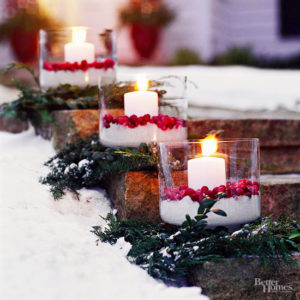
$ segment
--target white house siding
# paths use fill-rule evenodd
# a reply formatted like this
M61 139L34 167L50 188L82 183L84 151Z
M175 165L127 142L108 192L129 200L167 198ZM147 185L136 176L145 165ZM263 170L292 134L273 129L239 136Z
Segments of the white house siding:
M164 32L163 47L166 57L171 58L179 48L184 48L196 51L205 61L211 57L212 48L211 50L212 42L211 38L212 36L211 16L213 0L164 0L176 13L176 19L171 25L166 28Z
M221 53L234 46L237 47L250 46L257 55L269 57L287 57L300 53L300 38L281 38L280 33L279 0L213 0L212 13L212 30L213 50L211 56Z

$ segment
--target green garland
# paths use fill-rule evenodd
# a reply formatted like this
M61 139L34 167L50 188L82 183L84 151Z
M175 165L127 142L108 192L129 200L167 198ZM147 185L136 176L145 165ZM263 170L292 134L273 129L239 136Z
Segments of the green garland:
M109 148L100 144L98 135L95 134L85 139L79 139L76 143L67 145L64 149L44 164L51 169L49 174L41 179L41 183L51 186L51 191L55 199L61 198L64 194L64 190L69 190L77 194L77 190L86 187L105 187L105 182L110 176L135 169L153 169L156 167L157 157L151 153L157 152L155 144L149 145L141 144L139 148L133 148L117 147Z
M43 92L39 84L39 79L31 68L27 65L22 63L14 62L8 66L4 73L5 73L12 69L23 69L30 73L37 87L33 88L24 85L17 81L15 82L16 88L20 91L20 95L18 99L10 103L5 103L0 106L0 116L5 116L19 119L23 121L30 121L35 126L39 126L43 122L51 122L53 121L51 113L55 110L86 109L98 108L98 88L95 86L87 87L83 90L77 86L72 86L68 84L61 85L54 89L49 89Z
M174 283L180 286L182 277L187 275L191 268L209 261L218 262L226 258L245 258L249 256L258 256L265 267L272 267L277 272L281 263L294 264L291 254L295 252L300 252L300 225L291 218L281 216L277 221L273 221L271 217L266 217L252 223L244 225L240 231L230 234L226 228L222 227L211 230L205 228L206 224L204 218L212 206L205 213L193 219L187 216L186 221L179 227L162 224L154 224L149 222L117 220L113 214L109 214L105 219L108 223L104 229L99 226L94 226L92 232L98 236L99 241L115 244L119 238L123 238L132 245L127 257L129 261L134 263L144 269L155 278L161 279L167 283Z

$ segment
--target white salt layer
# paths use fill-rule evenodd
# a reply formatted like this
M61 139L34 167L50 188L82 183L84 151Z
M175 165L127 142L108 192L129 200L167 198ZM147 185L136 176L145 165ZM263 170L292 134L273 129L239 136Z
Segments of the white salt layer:
M147 125L143 126L139 126L135 128L129 128L129 127L117 124L110 124L110 128L101 128L100 124L100 139L103 144L107 146L123 146L138 147L142 143L149 143L154 140L158 142L177 141L182 141L187 139L187 127L181 127L170 129L164 131L158 128L156 125L148 123Z
M44 69L40 70L40 83L42 87L46 89L56 87L60 85L65 84L76 85L80 87L91 86L97 86L99 78L101 77L101 85L109 84L115 81L116 77L116 73L115 69L106 69L108 70L91 68L86 71L78 70L74 71L74 72L66 70L56 71L49 71Z
M237 199L233 198L223 198L216 203L213 208L219 208L226 212L227 216L226 217L217 215L211 211L208 215L207 221L209 227L223 226L232 227L256 220L260 215L261 211L260 198L257 194L250 197L244 196L239 196ZM198 202L191 201L191 197L187 196L179 201L175 201L165 200L160 202L160 216L164 222L176 225L181 225L187 214L192 218L196 216L199 206Z

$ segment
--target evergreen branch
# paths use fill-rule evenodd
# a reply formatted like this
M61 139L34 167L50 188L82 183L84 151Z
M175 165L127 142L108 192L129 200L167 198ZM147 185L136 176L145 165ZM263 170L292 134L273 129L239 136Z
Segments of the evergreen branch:
M105 182L111 176L132 170L149 169L155 169L157 162L157 156L152 154L153 145L141 144L140 148L133 148L117 147L109 148L100 144L98 134L94 134L86 139L79 139L76 143L67 145L64 149L44 164L50 168L49 174L45 177L41 179L41 183L51 186L51 192L56 200L63 196L65 190L69 190L75 192L84 187L105 187Z
M177 283L179 286L178 275L186 275L190 268L208 261L219 262L226 258L240 258L250 256L259 256L262 263L267 267L272 267L276 272L280 263L295 264L291 256L294 251L299 252L299 247L293 238L298 238L300 234L300 226L290 217L281 216L275 223L270 216L249 224L245 224L238 232L230 234L226 228L222 227L211 230L207 230L203 224L203 219L192 219L188 217L180 227L163 224L154 224L149 222L117 220L113 214L108 214L105 219L107 223L104 229L99 226L94 226L92 231L99 239L98 241L115 244L119 238L124 237L125 241L129 242L132 246L127 256L128 260L147 270L150 275L163 280L167 283Z

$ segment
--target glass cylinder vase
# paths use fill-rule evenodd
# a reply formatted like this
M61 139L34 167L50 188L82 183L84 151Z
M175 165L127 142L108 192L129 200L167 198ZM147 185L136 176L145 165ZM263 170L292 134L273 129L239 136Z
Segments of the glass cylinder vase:
M150 75L136 75L135 78L117 82L112 84L101 85L99 94L100 96L100 139L101 143L107 146L122 146L137 147L142 143L158 142L165 141L182 141L187 139L187 129L186 125L187 111L187 100L185 96L187 77L169 76L157 78Z
M96 86L100 77L103 84L110 83L115 80L116 72L116 51L114 30L107 30L99 34L95 29L84 27L68 27L66 28L51 30L40 30L39 35L39 54L40 84L43 89L54 88L66 84L82 88Z
M235 229L244 223L253 221L260 217L261 210L260 197L259 139L228 139L218 140L212 137L203 140L168 143L159 143L159 150L160 159L159 164L160 215L163 222L180 226L188 214L193 219L198 213L198 209L202 201L209 198L216 201L212 208L215 212L222 209L228 216L218 215L212 211L207 214L207 221L210 228L224 226L230 229Z

